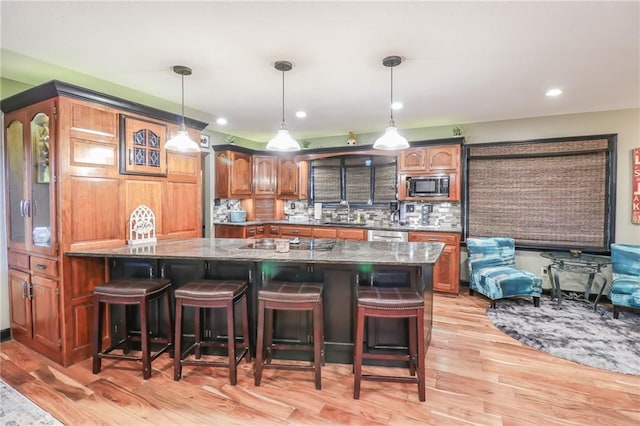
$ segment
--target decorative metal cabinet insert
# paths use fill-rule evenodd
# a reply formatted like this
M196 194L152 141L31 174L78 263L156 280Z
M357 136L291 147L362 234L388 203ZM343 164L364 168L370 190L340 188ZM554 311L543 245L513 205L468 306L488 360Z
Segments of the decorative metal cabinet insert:
M135 118L121 114L120 117L120 147L121 151L120 172L124 174L138 174L145 175L166 176L167 171L166 164L166 156L164 146L166 142L167 129L166 125L157 122Z

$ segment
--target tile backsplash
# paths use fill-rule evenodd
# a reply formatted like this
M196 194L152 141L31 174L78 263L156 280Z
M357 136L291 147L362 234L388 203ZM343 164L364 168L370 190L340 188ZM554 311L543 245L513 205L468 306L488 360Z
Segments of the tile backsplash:
M461 226L461 207L460 202L410 202L402 202L398 204L407 210L406 217L406 224L415 226L434 225L456 227ZM352 206L341 206L322 206L322 216L321 221L330 222L347 222L347 211L349 221L366 223L387 224L392 222L393 212L387 207L372 207L360 208ZM314 206L309 204L306 200L294 200L285 202L284 210L285 220L302 223L314 220ZM229 213L235 209L240 209L240 200L228 199L219 199L217 203L212 200L211 206L212 212L211 216L214 223L230 222Z

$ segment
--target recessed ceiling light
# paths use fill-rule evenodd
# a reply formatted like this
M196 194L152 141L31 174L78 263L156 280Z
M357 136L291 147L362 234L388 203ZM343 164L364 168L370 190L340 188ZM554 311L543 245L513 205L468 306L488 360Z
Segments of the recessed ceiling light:
M297 116L295 117L301 118L305 118L307 115L305 111L297 111L295 115Z
M398 110L403 108L403 103L398 101L391 103L391 108L395 110Z
M551 89L546 92L546 96L550 97L554 97L559 95L563 93L564 92L560 89L554 88L555 89Z
M227 123L227 119L223 117L219 117L218 119L217 117L216 123L219 125L226 125Z

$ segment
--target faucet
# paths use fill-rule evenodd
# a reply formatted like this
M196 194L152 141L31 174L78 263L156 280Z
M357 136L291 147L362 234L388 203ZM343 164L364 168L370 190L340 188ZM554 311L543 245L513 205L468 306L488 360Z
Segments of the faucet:
M339 205L346 206L347 216L347 223L350 223L350 209L349 202L346 200L341 200Z

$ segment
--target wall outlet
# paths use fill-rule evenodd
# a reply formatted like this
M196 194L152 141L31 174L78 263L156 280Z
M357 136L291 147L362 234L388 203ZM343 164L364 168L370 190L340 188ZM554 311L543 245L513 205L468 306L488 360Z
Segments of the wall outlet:
M412 204L407 204L407 206L406 211L410 213L413 212L414 212L415 206Z

